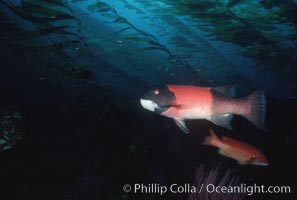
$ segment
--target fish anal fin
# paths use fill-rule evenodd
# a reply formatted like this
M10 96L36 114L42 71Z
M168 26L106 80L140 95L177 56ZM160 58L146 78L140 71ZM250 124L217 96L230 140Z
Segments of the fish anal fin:
M212 116L210 119L210 121L219 126L220 126L224 127L230 130L234 130L233 129L231 126L231 121L233 117L233 115L231 114L226 114L222 115Z
M175 123L181 128L183 132L188 133L189 133L189 130L186 125L184 119L180 118L174 118Z
M224 86L214 87L211 89L225 96L230 97L235 97L235 85L226 85Z

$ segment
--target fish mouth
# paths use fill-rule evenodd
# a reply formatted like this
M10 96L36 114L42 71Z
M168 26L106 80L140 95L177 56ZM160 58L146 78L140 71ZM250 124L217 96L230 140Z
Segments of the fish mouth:
M150 111L154 112L156 108L159 108L159 106L154 102L150 100L142 99L140 99L140 103L142 106L144 108Z

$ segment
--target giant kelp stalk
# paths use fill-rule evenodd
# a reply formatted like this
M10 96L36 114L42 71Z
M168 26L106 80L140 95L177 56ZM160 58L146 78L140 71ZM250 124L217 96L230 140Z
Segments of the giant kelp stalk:
M1 21L0 26L0 46L12 54L16 55L15 60L19 62L21 66L35 65L39 60L39 62L61 72L67 76L77 78L84 78L88 79L92 77L91 72L86 65L82 65L79 61L87 57L93 56L92 54L86 50L87 45L80 31L80 20L74 16L72 9L68 5L66 1L62 0L38 0L22 0L17 4L13 4L10 0L0 1L0 17Z
M296 7L296 3L290 0L286 1L261 1L231 0L227 1L223 0L212 0L208 1L204 0L163 0L168 4L173 5L172 12L179 15L190 16L192 20L196 25L198 29L209 33L209 37L215 39L236 44L243 48L243 55L250 57L259 62L254 66L260 68L273 69L281 71L294 70L295 74L297 70L291 66L297 66L297 48L291 43L295 44L297 39L296 20L296 12L291 12L293 7ZM267 7L261 6L265 4Z
M217 187L217 186L221 186L232 187L237 186L240 184L239 179L238 177L234 176L231 170L223 171L220 165L214 166L208 171L207 170L204 165L200 165L197 169L196 171L195 180L196 181L195 185L197 189L195 193L190 194L189 199L190 200L240 200L244 199L245 194L243 193L231 193L233 192L225 193L218 193L214 192L210 193L207 191L206 187L211 184ZM202 190L200 191L201 186Z
M13 148L24 136L25 135L21 128L20 123L20 121L22 117L19 111L12 111L2 110L0 113L0 151L7 150Z
M166 46L159 41L157 37L138 28L130 22L125 18L120 15L113 7L106 3L101 1L95 1L97 2L88 6L88 10L93 12L102 13L106 18L106 16L112 19L111 23L126 25L123 28L115 32L115 34L124 33L122 40L126 41L131 40L129 41L139 42L141 46L144 44L148 45L144 47L140 50L158 50L163 52L168 55L168 60L176 63L188 70L199 80L201 81L201 84L207 84L200 76L194 67L193 67L181 56L175 54Z

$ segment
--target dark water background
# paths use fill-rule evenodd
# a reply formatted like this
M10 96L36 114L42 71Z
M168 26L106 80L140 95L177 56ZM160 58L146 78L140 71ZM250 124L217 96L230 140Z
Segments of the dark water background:
M166 67L162 61L168 57L168 51L155 51L143 52L138 49L147 42L135 38L132 43L122 44L125 39L106 37L113 33L116 25L104 22L106 19L86 13L85 6L95 2L85 0L78 4L73 1L66 4L80 20L82 24L79 28L88 44L87 46L82 42L73 46L88 52L87 57L77 57L73 50L65 47L63 56L56 48L47 53L28 48L32 39L20 39L25 35L18 29L8 29L4 22L17 20L17 25L23 29L30 29L30 20L20 20L17 12L0 2L2 26L6 28L1 30L0 63L0 110L17 110L22 113L21 128L26 134L22 141L10 150L0 152L0 194L2 199L188 199L188 194L174 195L169 193L164 196L125 194L122 190L123 184L146 183L158 183L162 185L193 183L197 166L204 164L208 170L220 163L223 172L231 169L240 180L248 185L287 185L291 187L292 194L261 195L257 194L245 199L296 199L297 139L296 119L297 106L296 95L296 65L272 67L266 67L261 70L252 68L253 58L233 55L226 59L228 49L247 48L237 46L236 42L217 41L213 43L204 35L198 31L190 34L192 43L201 44L205 48L205 58L199 53L193 57L198 63L176 59ZM151 87L168 83L210 86L237 83L238 96L244 96L256 89L266 88L267 104L266 126L270 132L265 133L258 130L243 118L235 117L232 123L235 130L231 132L203 120L186 121L192 132L185 136L171 119L155 115L141 108L138 98ZM236 161L217 155L216 149L200 145L210 126L220 135L225 135L248 143L262 150L271 162L270 167L246 166L237 165ZM158 25L168 31L172 31L171 27L185 31L188 24L184 23L178 25L179 17L172 15L161 15L156 4L149 7L149 2L144 1L148 7L157 9L157 13L150 14L165 18L170 25ZM114 2L109 2L120 15L133 21L134 11L124 10ZM173 52L179 50L168 42L168 38L156 35L153 27L150 33ZM149 31L150 26L145 19L129 24L140 30ZM67 41L69 37L58 35L53 35L51 40ZM122 4L138 6L140 1L118 1ZM47 39L41 38L37 44L50 44ZM11 5L20 5L17 1L3 1ZM210 42L215 48L206 49L205 44ZM53 25L58 26L67 22L59 21ZM286 64L288 60L280 57L281 63ZM95 38L100 39L97 43L88 42ZM81 67L73 69L74 61ZM296 52L290 50L290 56L296 56ZM123 45L115 49L109 49L117 45ZM296 36L291 42L296 44ZM95 9L107 9L103 6ZM8 41L3 36L9 36ZM25 54L32 51L30 55ZM24 44L25 48L20 48Z

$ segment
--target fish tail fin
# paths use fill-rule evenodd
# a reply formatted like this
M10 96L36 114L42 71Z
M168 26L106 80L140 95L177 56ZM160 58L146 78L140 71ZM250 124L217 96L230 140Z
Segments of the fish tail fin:
M262 130L264 131L268 131L267 130L264 124L265 120L266 110L266 100L264 94L265 91L263 90L259 90L249 95L247 98L251 105L251 112L248 114L244 116L257 127Z
M212 146L216 146L217 143L220 139L218 137L210 127L209 130L210 136L205 137L207 138L202 142L202 144Z

